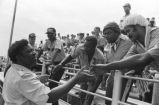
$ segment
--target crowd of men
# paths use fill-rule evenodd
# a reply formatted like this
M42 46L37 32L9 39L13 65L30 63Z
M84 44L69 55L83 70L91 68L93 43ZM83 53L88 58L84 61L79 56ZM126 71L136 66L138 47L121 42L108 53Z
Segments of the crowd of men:
M106 92L105 96L111 98L112 96L115 70L120 70L124 74L132 70L134 71L133 76L140 76L152 74L151 73L152 70L158 72L159 68L159 29L156 25L154 16L151 20L148 17L147 19L142 16L138 14L134 14L130 13L131 6L128 2L123 6L125 14L118 25L116 22L108 22L101 31L101 27L95 27L89 36L89 34L79 33L76 35L72 34L70 39L69 35L65 36L61 36L60 33L57 33L55 28L51 27L47 29L46 34L48 38L45 42L41 41L38 47L36 43L36 34L34 33L29 34L28 40L24 39L14 42L11 46L8 51L8 55L12 63L6 68L2 94L6 105L43 105L47 103L51 103L54 105L58 105L58 99L68 92L75 84L79 83L81 89L87 90L91 92L95 92L100 85ZM41 65L45 60L46 74L50 75L49 78L56 81L60 81L65 71L64 66L71 61L76 58L76 63L80 65L81 70L72 78L64 85L58 86L58 83L53 82L49 82L47 86L42 83L41 80L43 76L39 77L34 73L43 69ZM154 85L147 83L149 82L143 82L147 85L142 86L141 81L136 81L136 85L138 89L139 94L142 100L146 101L151 98L152 100L152 88L147 88ZM91 95L81 92L80 91L79 95L82 105L91 105L94 97ZM123 79L120 99L122 99L124 91L126 87L127 80ZM53 70L49 71L50 64L55 66ZM111 101L106 100L105 103L107 105L111 105ZM110 73L110 76L106 75L106 73ZM150 95L144 95L151 93ZM153 78L153 75L150 77ZM151 100L147 102L151 102Z

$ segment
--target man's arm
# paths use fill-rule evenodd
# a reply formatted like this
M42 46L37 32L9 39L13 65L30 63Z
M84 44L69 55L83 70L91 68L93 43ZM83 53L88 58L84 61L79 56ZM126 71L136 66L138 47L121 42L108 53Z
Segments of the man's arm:
M153 59L150 54L146 52L146 53L134 55L127 58L123 59L119 61L117 61L107 64L98 64L92 67L94 68L93 71L94 71L101 74L101 73L105 73L111 70L119 70L128 69L132 69L137 70L138 68L142 68L149 64L149 63L153 61ZM96 70L95 67L96 68L98 68L97 72Z
M66 83L57 87L53 88L49 94L48 92L49 99L48 100L49 104L51 101L51 103L56 101L65 94L69 92L75 85L76 84L80 82L86 81L94 79L94 75L86 74L88 73L82 71L86 68L84 66L77 74L76 76L75 76Z
M77 78L73 77L75 78L73 78L66 83L60 86L53 88L49 94L48 93L49 98L48 102L51 103L56 101L65 94L73 87L74 87L74 86L77 82Z
M59 63L63 66L69 62L73 59L75 59L70 55L69 55L63 59L63 60Z

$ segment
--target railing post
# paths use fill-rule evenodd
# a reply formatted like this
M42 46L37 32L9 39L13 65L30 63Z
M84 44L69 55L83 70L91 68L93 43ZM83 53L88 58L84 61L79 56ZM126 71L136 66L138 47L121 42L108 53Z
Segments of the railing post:
M153 92L152 101L152 105L159 105L159 83L154 83ZM155 79L159 80L159 74L155 74Z
M118 105L118 102L120 98L121 88L121 84L122 82L121 77L121 73L118 69L117 71L116 69L114 79L113 93L112 101L112 105Z
M42 71L41 75L47 74L46 73L45 61L43 61L42 67Z

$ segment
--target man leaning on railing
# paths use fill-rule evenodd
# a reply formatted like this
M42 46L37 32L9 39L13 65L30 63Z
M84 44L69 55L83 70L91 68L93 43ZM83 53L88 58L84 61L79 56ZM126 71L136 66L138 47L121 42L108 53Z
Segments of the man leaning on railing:
M134 43L130 50L131 53L127 53L131 55L119 61L112 62L107 64L102 64L92 65L92 71L97 72L95 73L102 74L108 72L111 70L121 70L122 72L126 72L133 69L136 72L142 72L147 65L149 65L149 69L151 69L159 71L159 32L159 28L157 27L153 28L153 29L149 27L148 26L146 19L143 16L135 14L127 17L127 18L125 21L125 29L128 36ZM136 55L133 55L134 54ZM127 71L124 71L125 70Z

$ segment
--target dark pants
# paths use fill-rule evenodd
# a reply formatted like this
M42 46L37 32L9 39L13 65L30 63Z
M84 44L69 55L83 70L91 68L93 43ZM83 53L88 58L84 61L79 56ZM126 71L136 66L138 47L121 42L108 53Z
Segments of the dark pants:
M95 93L97 89L102 81L103 76L101 74L100 76L96 76L96 81L89 82L85 83L87 82L83 83L80 84L81 88L80 86L81 89L89 91L94 93L94 91ZM80 97L82 105L91 105L92 101L94 97L93 95L90 95L83 92L81 92L80 95Z
M114 72L112 72L110 76L108 76L106 83L106 97L112 98L113 91L114 79ZM120 100L121 100L126 87L127 79L122 79L121 93ZM105 100L105 104L107 105L111 105L111 101L107 100ZM128 98L128 96L125 97ZM127 100L127 99L126 98L126 100Z
M57 81L61 81L60 80L62 77L64 73L65 69L62 68L55 73L51 74L50 79ZM58 86L58 83L53 82L49 82L49 85L50 89L51 89ZM55 102L51 105L59 105L58 102L59 101ZM55 65L59 64L61 62L54 62Z

